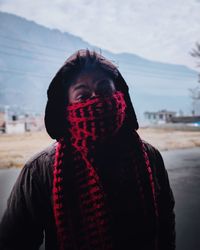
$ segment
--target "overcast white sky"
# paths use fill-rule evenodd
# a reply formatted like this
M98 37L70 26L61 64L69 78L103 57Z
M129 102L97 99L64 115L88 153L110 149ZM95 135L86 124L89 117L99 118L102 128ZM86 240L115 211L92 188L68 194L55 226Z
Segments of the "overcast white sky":
M164 62L183 64L194 68L196 61L189 54L190 50L195 47L195 43L200 40L200 0L110 0L36 0L32 1L22 0L0 0L0 10L6 12L13 13L51 28L56 28L79 36L90 43L113 52L131 52L147 58Z

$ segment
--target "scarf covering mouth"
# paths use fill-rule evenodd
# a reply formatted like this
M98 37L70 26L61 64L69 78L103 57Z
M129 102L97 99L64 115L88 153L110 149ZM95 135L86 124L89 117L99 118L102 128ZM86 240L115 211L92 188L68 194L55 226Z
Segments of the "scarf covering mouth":
M54 214L59 245L60 250L70 249L101 250L106 250L113 249L112 240L110 233L110 212L107 204L107 195L95 164L95 157L93 151L97 142L106 143L106 139L116 135L124 123L125 117L126 104L122 92L118 91L111 96L107 97L97 97L81 102L75 103L68 105L66 115L69 125L70 141L66 142L66 138L62 138L57 142L54 166L53 194ZM143 163L139 162L133 154L133 167L137 165L137 169L144 166L148 177L149 185L152 195L152 202L154 206L156 217L158 213L155 192L155 187L149 160L143 144L136 132L136 139L141 149L143 159ZM66 188L66 178L65 171L71 169L73 173L72 177L73 181L73 185ZM139 176L138 183L141 194L142 203L144 203L144 192ZM70 205L70 198L76 205L77 217ZM65 156L69 154L70 150L72 160L68 165ZM131 156L133 152L128 152Z
M115 135L122 126L125 118L126 103L125 102L123 93L119 91L113 93L113 95L105 97L96 97L82 102L74 103L68 106L67 111L67 118L69 122L70 128L69 130L73 138L72 145L79 151L83 150L87 150L90 145L85 144L96 142L101 142L106 140L106 138Z

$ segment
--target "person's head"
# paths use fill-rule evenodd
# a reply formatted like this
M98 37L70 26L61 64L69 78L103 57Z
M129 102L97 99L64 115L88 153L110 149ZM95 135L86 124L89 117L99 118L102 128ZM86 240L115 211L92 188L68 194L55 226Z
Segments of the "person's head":
M100 55L93 51L85 50L81 50L74 54L66 61L65 65L62 70L63 79L62 80L62 84L64 88L65 96L65 103L70 103L82 101L95 96L107 96L117 90L117 87L115 86L115 82L118 76L118 72L115 66L110 62Z
M52 138L58 139L63 136L63 132L66 128L66 122L64 119L66 107L70 104L82 102L97 97L109 97L117 91L123 92L125 100L127 104L127 115L129 122L133 127L133 129L137 129L138 125L134 110L133 109L128 92L128 88L122 76L114 64L96 52L87 50L79 50L70 57L67 60L63 66L58 72L50 84L48 91L48 100L45 115L45 123L47 131Z
M68 103L75 103L80 102L96 97L96 96L101 97L109 96L116 92L115 81L110 75L108 75L106 71L101 69L97 67L96 69L92 69L88 70L83 69L83 70L71 79L68 83L69 84L68 91L66 91L66 101L68 101Z

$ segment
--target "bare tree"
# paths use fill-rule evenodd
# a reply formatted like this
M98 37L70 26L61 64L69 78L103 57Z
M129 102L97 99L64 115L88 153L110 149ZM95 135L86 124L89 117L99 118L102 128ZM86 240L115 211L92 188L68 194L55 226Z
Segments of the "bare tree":
M196 44L196 48L192 49L191 53L190 51L191 56L192 56L198 59L197 66L198 67L200 67L200 43L197 42ZM200 83L200 78L199 81Z
M189 91L190 92L190 96L192 99L192 114L195 115L200 114L200 83L199 85L193 88L190 88ZM200 67L200 43L197 42L196 44L196 48L192 49L191 54L190 52L191 56L192 56L198 59L197 66L198 67ZM200 73L199 75L199 83L200 81Z

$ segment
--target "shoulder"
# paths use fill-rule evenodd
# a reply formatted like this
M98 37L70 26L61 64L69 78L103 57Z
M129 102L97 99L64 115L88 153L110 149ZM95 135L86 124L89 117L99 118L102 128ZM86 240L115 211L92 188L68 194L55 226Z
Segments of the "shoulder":
M53 165L56 146L56 143L54 143L49 146L41 151L35 154L26 162L19 175L15 184L15 189L23 189L25 194L26 193L34 191L39 190L40 195L47 193L42 197L46 197L51 194L50 193L50 189L48 188L52 186L53 170Z
M33 155L25 164L22 170L20 175L21 175L22 180L24 180L28 178L38 183L46 183L46 181L47 181L51 182L53 170L53 166L55 155L56 146L56 142L55 142L41 151Z
M160 151L154 146L147 142L143 140L142 141L143 143L146 151L150 159L154 161L163 161Z
M149 143L145 141L143 141L145 148L146 151L148 155L153 172L157 179L163 182L163 180L167 178L168 180L168 176L166 168L164 162L163 158L160 152L157 148L153 146Z
M167 170L165 166L164 161L161 154L157 148L146 142L143 142L147 151L152 169L154 177L155 177L156 185L159 191L159 193L161 192L166 194L166 193L172 198L170 198L173 202L173 196L170 185L168 174Z
M56 142L54 142L54 143L50 145L41 151L35 154L30 158L26 162L24 167L27 168L33 168L38 164L47 164L53 161L53 160L55 153L56 146Z
M41 209L46 206L46 202L49 202L49 197L51 197L51 192L53 172L53 162L56 144L55 142L48 147L34 155L26 162L24 166L21 170L12 189L11 193L8 200L9 208L12 209L12 207L16 208L24 213L26 207L28 212L32 213L37 206L40 206L40 210Z

